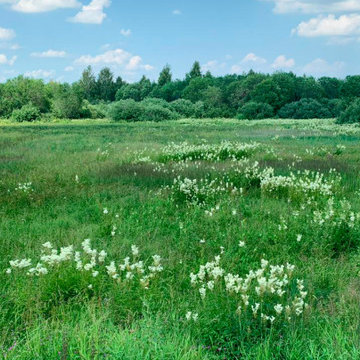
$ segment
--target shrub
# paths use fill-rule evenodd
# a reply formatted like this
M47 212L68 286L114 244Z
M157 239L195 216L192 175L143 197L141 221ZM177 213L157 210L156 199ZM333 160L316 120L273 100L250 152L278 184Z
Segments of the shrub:
M143 106L143 111L140 117L140 121L153 121L157 122L167 120L171 120L178 119L179 115L176 113L170 110L159 105L151 104L152 105Z
M131 99L121 100L114 103L110 106L109 113L110 118L115 121L125 120L128 121L139 121L141 116L143 112L143 108L140 103L135 101Z
M81 91L77 85L71 86L67 84L63 84L55 91L54 96L52 103L52 112L56 117L61 118L77 119L82 117L83 103L83 99Z
M84 118L98 119L105 118L106 116L106 105L104 104L92 105L89 101L85 100L83 102L83 106L81 110L81 117Z
M170 103L169 104L166 100L159 98L145 98L141 103L141 105L145 107L152 106L160 106L167 109L172 110Z
M360 99L356 99L340 116L337 120L338 123L360 123Z
M19 122L31 122L39 119L41 115L39 109L30 103L31 104L23 105L21 109L17 109L13 111L11 116L12 120Z
M248 102L240 108L239 112L238 116L237 114L238 119L250 119L248 120L257 119L261 119L270 118L274 116L274 110L272 106L266 103Z
M201 101L197 101L194 105L194 113L192 117L197 118L204 118L206 113L205 110L205 106L203 102Z
M304 119L323 118L331 118L331 113L327 107L323 105L318 101L313 99L306 98L299 101L284 105L279 111L278 114L280 118Z
M170 106L172 110L178 113L182 116L185 117L189 117L187 118L194 116L195 112L195 106L191 101L183 99L179 99L170 103Z

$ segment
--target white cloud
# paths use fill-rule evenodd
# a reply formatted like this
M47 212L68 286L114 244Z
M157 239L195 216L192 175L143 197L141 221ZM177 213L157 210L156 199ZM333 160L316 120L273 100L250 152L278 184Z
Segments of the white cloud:
M48 70L38 69L40 70L36 70L25 72L25 77L38 78L49 78L54 76L55 75L55 71L53 70Z
M220 71L220 70L225 68L226 67L226 63L224 62L221 63L216 60L211 60L201 66L204 71L207 72L205 71L215 72Z
M326 60L319 58L317 59L316 59L310 63L304 66L303 71L304 73L309 74L316 76L342 76L344 71L345 66L345 62L340 62L328 63Z
M327 17L321 16L309 20L309 21L300 23L292 32L298 35L305 37L332 36L339 36L360 35L360 14L352 14L350 15L343 15L337 18L335 15L328 15Z
M259 57L253 53L250 53L246 55L242 61L242 63L248 63L265 64L267 62L266 59Z
M74 71L74 67L72 66L69 66L65 67L64 71L69 72L70 72Z
M11 44L9 47L9 49L15 51L15 50L19 50L20 49L20 45L18 44Z
M89 55L85 55L75 60L75 63L81 65L112 65L117 66L123 68L128 71L134 71L142 69L148 71L153 69L152 65L143 64L142 58L138 55L134 55L122 49L117 49L106 51L105 53L94 56Z
M11 8L16 11L27 13L35 13L46 12L55 10L59 9L74 8L79 7L81 4L76 0L0 0L0 3L7 3L12 5Z
M291 68L295 66L295 60L292 58L288 59L283 55L281 55L277 57L274 62L271 66L274 69L287 69Z
M236 64L231 67L231 72L234 73L239 74L243 72L244 72L244 70L240 65Z
M360 11L360 0L261 0L275 3L274 12L279 13L289 13L293 12L310 13L324 13L345 12Z
M172 11L172 14L175 15L182 15L182 14L181 10L177 9L176 9Z
M126 29L121 29L120 32L120 34L126 37L130 36L132 32L131 31L130 29L124 30Z
M10 29L8 29L0 27L0 40L9 40L13 39L16 35L14 30Z
M50 50L45 51L40 53L37 53L35 52L31 54L32 57L49 58L62 58L66 56L67 55L65 51L58 51L50 49Z
M0 54L0 65L10 65L10 66L14 65L15 61L17 60L17 56L13 56L12 58L8 58L6 55L2 54Z
M264 71L264 67L267 63L267 59L260 57L253 53L248 53L239 63L232 65L231 69L232 73L236 73L239 74L243 72L245 72L251 69L255 69L260 71Z
M104 8L108 7L112 4L110 0L92 0L88 5L84 5L79 13L76 14L75 17L71 18L70 21L78 23L95 24L102 24L107 15L104 12Z

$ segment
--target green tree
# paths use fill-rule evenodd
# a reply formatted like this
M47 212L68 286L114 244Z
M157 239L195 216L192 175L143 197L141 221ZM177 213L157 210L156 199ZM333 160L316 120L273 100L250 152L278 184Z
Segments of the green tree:
M347 98L352 99L350 98L360 97L360 75L356 75L358 76L347 76L344 82L341 87L341 96Z
M97 83L97 85L98 99L106 101L114 101L115 99L116 90L114 80L114 76L110 69L111 68L105 67L100 72L98 76Z
M189 81L193 79L199 78L202 77L201 68L200 63L197 61L195 61L190 72L186 75L186 79Z
M84 96L84 98L88 100L88 101L92 101L96 99L96 95L97 89L96 79L91 66L89 66L83 71L81 79L79 81L79 85L83 92Z
M13 110L22 108L25 105L31 103L43 113L50 111L50 96L42 80L29 79L22 76L19 76L10 80L1 86L0 103L0 116L10 116Z
M163 86L171 82L172 81L172 77L171 70L170 66L167 64L162 70L159 75L158 81L158 85L161 86Z
M209 87L211 83L211 80L207 78L198 77L191 79L188 86L184 89L183 94L183 98L195 102L196 102L203 99L202 98L203 91Z

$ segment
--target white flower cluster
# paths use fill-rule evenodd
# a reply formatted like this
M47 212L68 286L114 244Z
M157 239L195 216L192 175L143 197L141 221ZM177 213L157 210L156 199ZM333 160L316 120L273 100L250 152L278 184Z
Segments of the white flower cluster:
M301 315L308 306L305 302L307 293L304 289L303 280L295 279L292 276L296 266L290 264L282 265L270 265L267 260L262 259L260 268L255 270L251 270L243 277L229 273L225 275L225 271L220 265L220 256L216 256L214 261L201 265L198 274L191 273L190 278L191 284L197 288L202 300L206 299L208 291L221 291L225 288L224 296L231 296L239 299L236 311L238 315L255 318L259 315L262 320L271 322L283 320L290 321L293 316L297 317ZM223 282L224 286L220 286Z
M325 209L323 211L315 210L313 214L313 222L321 226L327 224L336 227L342 224L346 224L350 228L354 228L360 221L360 213L356 213L352 210L350 202L346 200L342 200L335 204L335 200L332 196L327 202Z
M220 144L210 145L212 144L207 144L191 145L186 142L179 144L172 143L164 148L163 149L161 158L165 161L182 161L189 160L187 161L202 160L216 162L226 160L237 160L251 156L251 155L262 146L258 143L253 142L251 143L244 143L224 141Z
M32 187L32 182L28 182L24 183L18 183L17 188L16 186L15 191L20 191L24 193L34 192L32 191L34 191Z
M278 193L282 191L289 191L289 193L300 194L309 197L318 195L323 196L332 196L339 183L340 179L339 175L333 170L330 171L331 178L326 179L322 173L306 170L302 172L298 171L297 174L291 172L289 176L275 176L272 174L261 179L261 188L264 193Z
M139 248L133 244L131 248L132 254L132 262L129 256L124 259L122 264L116 265L114 260L107 265L104 263L108 256L107 252L104 250L99 251L92 248L90 239L85 239L82 243L82 251L74 251L74 246L62 247L60 250L54 249L51 243L47 242L42 245L40 260L35 267L29 268L33 265L31 259L14 260L10 261L10 266L6 271L7 274L11 274L13 269L27 269L27 275L32 275L39 276L48 274L51 271L60 271L59 265L65 263L70 267L74 267L75 270L86 273L91 272L91 277L95 278L100 275L106 275L120 282L122 280L133 280L137 274L139 282L144 288L148 288L150 280L163 270L161 263L161 257L158 255L152 255L152 263L146 267L143 261L139 261Z
M224 181L221 179L216 179L210 180L205 178L198 180L196 179L182 178L179 176L173 180L174 182L171 188L172 193L174 198L182 199L186 202L190 204L203 205L207 200L211 198L215 198L218 194L222 193L231 192L233 193L237 191L237 188L230 182Z

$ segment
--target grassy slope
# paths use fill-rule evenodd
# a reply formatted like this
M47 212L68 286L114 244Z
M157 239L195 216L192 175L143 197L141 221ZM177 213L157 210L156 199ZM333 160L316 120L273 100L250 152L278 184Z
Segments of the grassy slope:
M222 199L221 211L213 218L204 217L204 209L177 207L167 197L157 195L158 188L172 182L172 176L153 173L150 166L130 164L134 152L144 149L152 156L170 141L197 143L205 139L212 144L226 140L246 142L256 141L273 146L281 161L268 154L256 154L254 159L272 166L280 173L286 174L295 154L304 159L296 168L325 171L335 166L343 176L342 188L343 196L352 201L353 207L359 211L360 167L359 148L360 132L359 128L341 128L330 121L266 121L244 122L229 120L179 121L181 122L120 124L106 122L65 122L54 124L12 125L4 122L0 128L0 301L0 353L6 354L8 359L98 359L106 357L124 359L201 359L216 357L260 359L284 358L289 359L360 359L359 319L360 283L358 275L360 256L357 251L345 252L335 257L323 246L324 242L305 228L302 223L291 217L292 205L283 200L262 198L256 190L243 198ZM221 245L226 248L225 260L230 269L251 268L263 257L276 263L292 262L297 266L299 275L305 279L311 295L311 313L303 324L291 329L281 338L264 337L255 343L241 339L223 335L227 331L226 318L221 318L216 332L211 324L200 329L190 329L178 321L190 305L187 293L189 273L218 253ZM113 309L99 304L96 299L79 299L44 307L37 291L26 285L26 277L11 281L4 271L12 258L34 257L43 242L50 241L59 246L81 243L84 238L91 238L95 244L123 258L131 244L137 244L146 255L158 253L166 260L166 285L157 300L140 319L129 313L121 316ZM118 233L114 238L107 235L102 212L104 207L120 214ZM30 196L16 194L13 190L18 182L32 182L34 191ZM333 149L338 143L346 146L344 153L337 156L326 156L321 148ZM280 217L285 217L289 225L288 231L280 233L277 228ZM237 244L242 239L246 240L246 251L240 254ZM107 158L99 159L97 148L110 151ZM299 233L304 234L304 243L300 245L294 240ZM80 183L75 182L75 175L79 175ZM205 237L206 245L198 243ZM237 216L231 215L236 208Z

